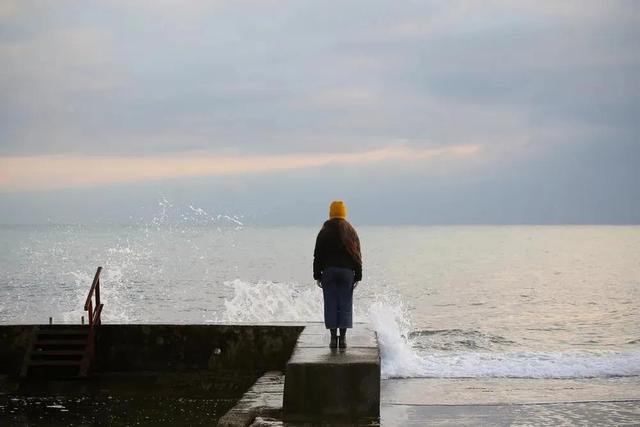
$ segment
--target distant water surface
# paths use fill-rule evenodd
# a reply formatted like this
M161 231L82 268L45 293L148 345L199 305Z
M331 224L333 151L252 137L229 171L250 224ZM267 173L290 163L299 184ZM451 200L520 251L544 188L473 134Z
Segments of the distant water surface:
M607 388L618 378L624 378L616 395L624 398L633 387L640 385L640 226L521 226L367 227L357 227L363 245L364 279L356 291L356 320L374 324L383 351L383 374L386 378L475 379L507 378L607 381ZM321 293L312 280L312 252L318 227L246 228L235 220L211 222L188 219L176 224L159 221L137 226L0 226L0 323L43 323L51 316L58 322L80 322L82 303L97 265L104 266L103 284L104 318L106 322L188 323L297 321L322 320Z

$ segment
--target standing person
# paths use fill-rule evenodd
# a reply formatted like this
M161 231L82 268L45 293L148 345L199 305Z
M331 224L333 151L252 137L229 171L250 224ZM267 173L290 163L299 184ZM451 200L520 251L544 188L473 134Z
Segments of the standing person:
M346 205L340 200L331 202L329 215L330 219L325 222L318 234L314 251L313 274L318 286L323 289L325 326L331 333L330 348L346 348L346 328L352 328L352 303L353 291L362 277L362 265L360 244L358 234L346 219L347 214ZM340 331L340 337L336 336L338 327Z

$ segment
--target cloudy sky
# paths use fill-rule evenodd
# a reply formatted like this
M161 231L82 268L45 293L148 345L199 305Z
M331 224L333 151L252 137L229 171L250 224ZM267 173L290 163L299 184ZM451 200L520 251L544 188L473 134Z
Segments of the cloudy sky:
M634 1L257 1L52 1L0 1L0 223L123 221L153 214L160 200L226 214L238 214L257 224L315 224L324 217L331 198L346 199L354 222L365 224L522 223L640 223L640 2Z

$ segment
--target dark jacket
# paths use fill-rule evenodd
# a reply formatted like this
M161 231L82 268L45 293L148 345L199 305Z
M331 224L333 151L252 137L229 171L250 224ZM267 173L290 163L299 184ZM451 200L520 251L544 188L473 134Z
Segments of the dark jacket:
M331 219L325 222L317 237L314 251L313 274L315 280L320 280L323 269L327 267L342 267L354 270L355 274L355 281L360 281L362 278L362 266L361 262L352 256L345 247L340 237L337 221L344 221L340 219ZM357 233L355 236L358 253L360 252L360 245Z

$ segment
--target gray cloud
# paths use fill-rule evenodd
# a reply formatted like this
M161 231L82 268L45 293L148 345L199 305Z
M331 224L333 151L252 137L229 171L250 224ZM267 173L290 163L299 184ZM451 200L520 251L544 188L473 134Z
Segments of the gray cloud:
M443 218L484 221L623 221L637 217L638 205L622 201L639 195L633 180L637 178L640 105L640 8L636 1L406 2L361 1L349 2L275 2L249 1L177 2L166 0L143 2L6 2L0 11L0 155L74 154L151 155L194 151L240 155L316 152L358 152L400 143L417 147L475 143L484 146L483 180L474 175L479 169L460 170L447 164L436 174L414 170L402 179L402 164L380 171L363 168L341 177L351 196L369 208L386 187L389 197L417 213L404 220L440 222ZM259 178L237 209L255 212L259 194L281 185L282 173ZM289 172L327 197L324 171ZM538 192L544 207L537 207L523 195ZM302 199L305 191L291 187L290 197ZM436 207L419 201L431 198L442 201ZM504 199L511 200L503 209L490 208ZM196 184L179 179L175 188ZM615 175L616 187L606 184ZM607 211L601 205L618 206ZM604 201L596 207L590 200Z
M73 2L66 8L20 2L15 20L8 19L0 43L0 53L5 70L0 79L3 96L0 113L3 132L1 150L5 153L74 152L133 154L205 149L218 150L231 147L241 151L283 151L330 150L355 143L370 148L399 138L446 143L475 139L488 140L510 129L509 136L534 133L534 125L556 125L568 120L573 127L591 126L596 119L604 125L635 126L637 110L640 22L635 4L622 2L575 3L556 8L549 3L466 3L410 3L400 6L385 2L271 4L214 2L210 7L195 4L175 9L171 1L130 6L119 2L94 4Z

